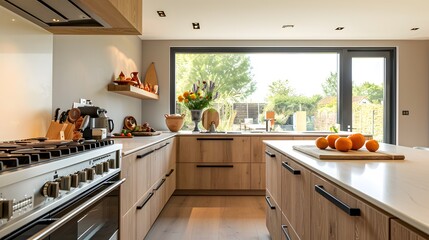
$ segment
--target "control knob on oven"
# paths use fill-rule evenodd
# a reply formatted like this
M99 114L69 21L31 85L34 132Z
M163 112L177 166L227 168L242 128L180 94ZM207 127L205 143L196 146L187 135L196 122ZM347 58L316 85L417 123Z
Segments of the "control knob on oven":
M108 163L107 161L102 163L103 165L103 172L107 173L109 170L109 162Z
M72 174L70 175L71 179L71 187L76 188L79 186L79 174L77 173Z
M10 219L12 217L13 213L13 200L0 200L0 219Z
M69 191L71 187L71 177L69 176L62 176L59 180L60 186L60 190L64 190Z
M86 171L87 175L87 179L89 180L93 180L95 175L95 169L93 168L87 168Z
M96 165L95 166L95 171L97 175L102 175L103 173L103 165L104 164L100 163Z
M109 168L112 169L116 169L117 168L115 159L110 159L108 160L109 166Z
M79 177L78 176L79 182L86 182L87 180L87 171L83 170L81 171L80 171L77 173Z
M59 196L60 185L59 182L53 181L47 181L42 188L42 195L45 197L51 197L55 198Z

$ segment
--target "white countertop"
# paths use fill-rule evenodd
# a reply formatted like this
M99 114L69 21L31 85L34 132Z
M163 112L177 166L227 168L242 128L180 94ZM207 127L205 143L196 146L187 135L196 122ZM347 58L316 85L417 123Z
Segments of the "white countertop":
M159 135L151 136L135 136L132 138L112 138L116 144L117 143L122 144L122 153L123 155L127 155L134 152L150 146L158 143L170 138L174 137L178 133L168 132L164 132Z
M428 234L429 234L429 151L412 149L412 148L398 146L385 144L380 144L380 151L392 152L405 155L405 160L320 160L299 152L292 149L292 145L305 145L314 144L314 141L306 141L266 140L266 144L300 163L308 168L367 201Z

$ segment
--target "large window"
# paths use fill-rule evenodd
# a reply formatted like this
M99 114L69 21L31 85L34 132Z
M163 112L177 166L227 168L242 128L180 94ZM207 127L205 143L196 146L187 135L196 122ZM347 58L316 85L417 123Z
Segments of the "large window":
M190 90L196 81L215 81L220 96L212 105L220 114L219 130L245 130L256 131L265 129L266 119L271 119L270 124L273 131L331 131L334 127L346 131L357 131L373 135L377 140L393 143L394 137L392 119L394 119L393 113L389 111L394 103L394 82L393 59L394 49L280 48L171 48L171 84L176 87L171 89L171 111L178 113L189 111L176 101L178 96L186 90ZM194 125L188 117L183 129L192 130Z

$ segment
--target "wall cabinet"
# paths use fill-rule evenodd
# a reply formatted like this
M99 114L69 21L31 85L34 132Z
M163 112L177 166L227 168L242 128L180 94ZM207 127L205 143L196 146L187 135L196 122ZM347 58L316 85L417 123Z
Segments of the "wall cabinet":
M120 235L121 239L143 239L176 188L175 185L176 181L175 177L176 165L176 150L175 137L128 155L124 156L122 160L121 177L127 179L121 187L120 193L121 195L121 208Z
M390 221L391 226L390 230L391 240L429 240L429 236L425 234L413 229L414 228L409 227L404 223L398 219L391 219L391 223Z

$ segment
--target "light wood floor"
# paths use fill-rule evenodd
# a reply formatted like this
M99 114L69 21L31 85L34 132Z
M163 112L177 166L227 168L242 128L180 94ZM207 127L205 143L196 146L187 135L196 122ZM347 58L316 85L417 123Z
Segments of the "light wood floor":
M148 240L167 240L171 239L178 240L183 239L188 240L229 239L241 239L246 240L255 239L270 239L265 223L265 209L266 205L264 196L172 196L149 232L145 239Z

